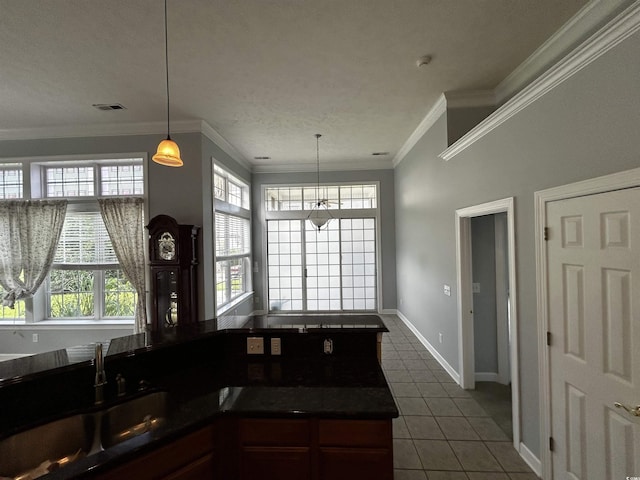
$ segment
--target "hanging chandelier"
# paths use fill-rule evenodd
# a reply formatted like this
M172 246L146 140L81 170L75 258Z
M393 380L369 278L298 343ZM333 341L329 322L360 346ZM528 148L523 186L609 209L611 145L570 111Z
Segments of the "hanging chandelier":
M152 156L153 161L159 164L172 167L179 167L183 165L183 161L180 157L180 151L178 145L170 138L170 107L169 84L168 48L167 17L167 0L165 0L164 4L165 48L165 61L166 83L167 111L167 138L159 143L156 154Z
M315 134L316 140L316 154L317 172L316 195L316 200L307 218L313 225L315 230L319 231L326 227L333 218L328 207L328 198L326 198L326 189L325 192L324 198L321 198L320 191L320 175L319 152L319 139L322 134Z

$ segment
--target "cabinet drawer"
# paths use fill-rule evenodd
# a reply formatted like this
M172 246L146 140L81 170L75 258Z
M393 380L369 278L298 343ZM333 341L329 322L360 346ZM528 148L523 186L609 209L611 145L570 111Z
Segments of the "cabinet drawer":
M391 420L319 420L319 444L324 446L367 447L377 447L390 448L392 436L391 424Z
M350 480L358 478L365 479L388 480L393 480L393 457L390 449L380 448L333 448L320 448L320 480Z
M310 448L300 447L243 447L241 454L240 480L308 480L311 478L310 459Z
M243 445L281 446L308 446L310 442L310 429L308 420L278 419L241 419L239 423L240 436L240 440Z

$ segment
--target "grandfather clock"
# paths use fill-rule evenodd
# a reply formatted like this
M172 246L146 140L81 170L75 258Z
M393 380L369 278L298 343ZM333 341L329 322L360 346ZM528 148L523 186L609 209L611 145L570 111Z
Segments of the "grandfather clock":
M197 274L197 238L200 227L192 225L179 225L174 218L166 215L158 215L151 220L148 225L151 280L152 312L152 326L154 330L179 324L193 323L198 321Z

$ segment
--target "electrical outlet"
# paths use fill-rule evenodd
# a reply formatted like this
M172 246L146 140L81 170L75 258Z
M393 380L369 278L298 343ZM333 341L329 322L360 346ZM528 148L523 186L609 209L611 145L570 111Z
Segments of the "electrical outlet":
M34 343L38 343L39 341L39 334L35 333L33 334L32 335L32 342Z
M258 305L260 302L260 297L256 296L254 298L254 304Z
M271 347L270 352L271 350L271 355L281 355L281 339L279 338L271 338L270 343L271 341Z
M472 289L473 293L479 293L481 292L480 287L480 283L472 283Z
M444 284L444 294L447 296L451 296L451 289L450 285Z
M263 337L247 337L247 354L264 354L264 341Z

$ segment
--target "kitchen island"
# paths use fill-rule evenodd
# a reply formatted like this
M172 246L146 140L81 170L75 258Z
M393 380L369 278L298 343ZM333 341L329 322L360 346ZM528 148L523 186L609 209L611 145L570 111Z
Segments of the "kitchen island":
M1 413L0 466L8 465L4 446L21 433L69 416L83 415L83 426L93 437L77 459L41 478L52 479L87 478L253 478L298 478L302 479L351 478L368 473L367 478L391 479L393 475L391 419L399 415L378 361L378 340L386 328L375 314L354 316L279 317L256 317L239 329L219 330L216 320L112 340L105 362L107 380L104 405L93 406L95 366L84 360L47 370L15 365L17 376L6 375L11 366L3 367L4 380L0 380ZM26 463L0 475L14 476L26 469ZM121 423L132 412L142 417ZM63 452L55 452L47 460L56 461Z

